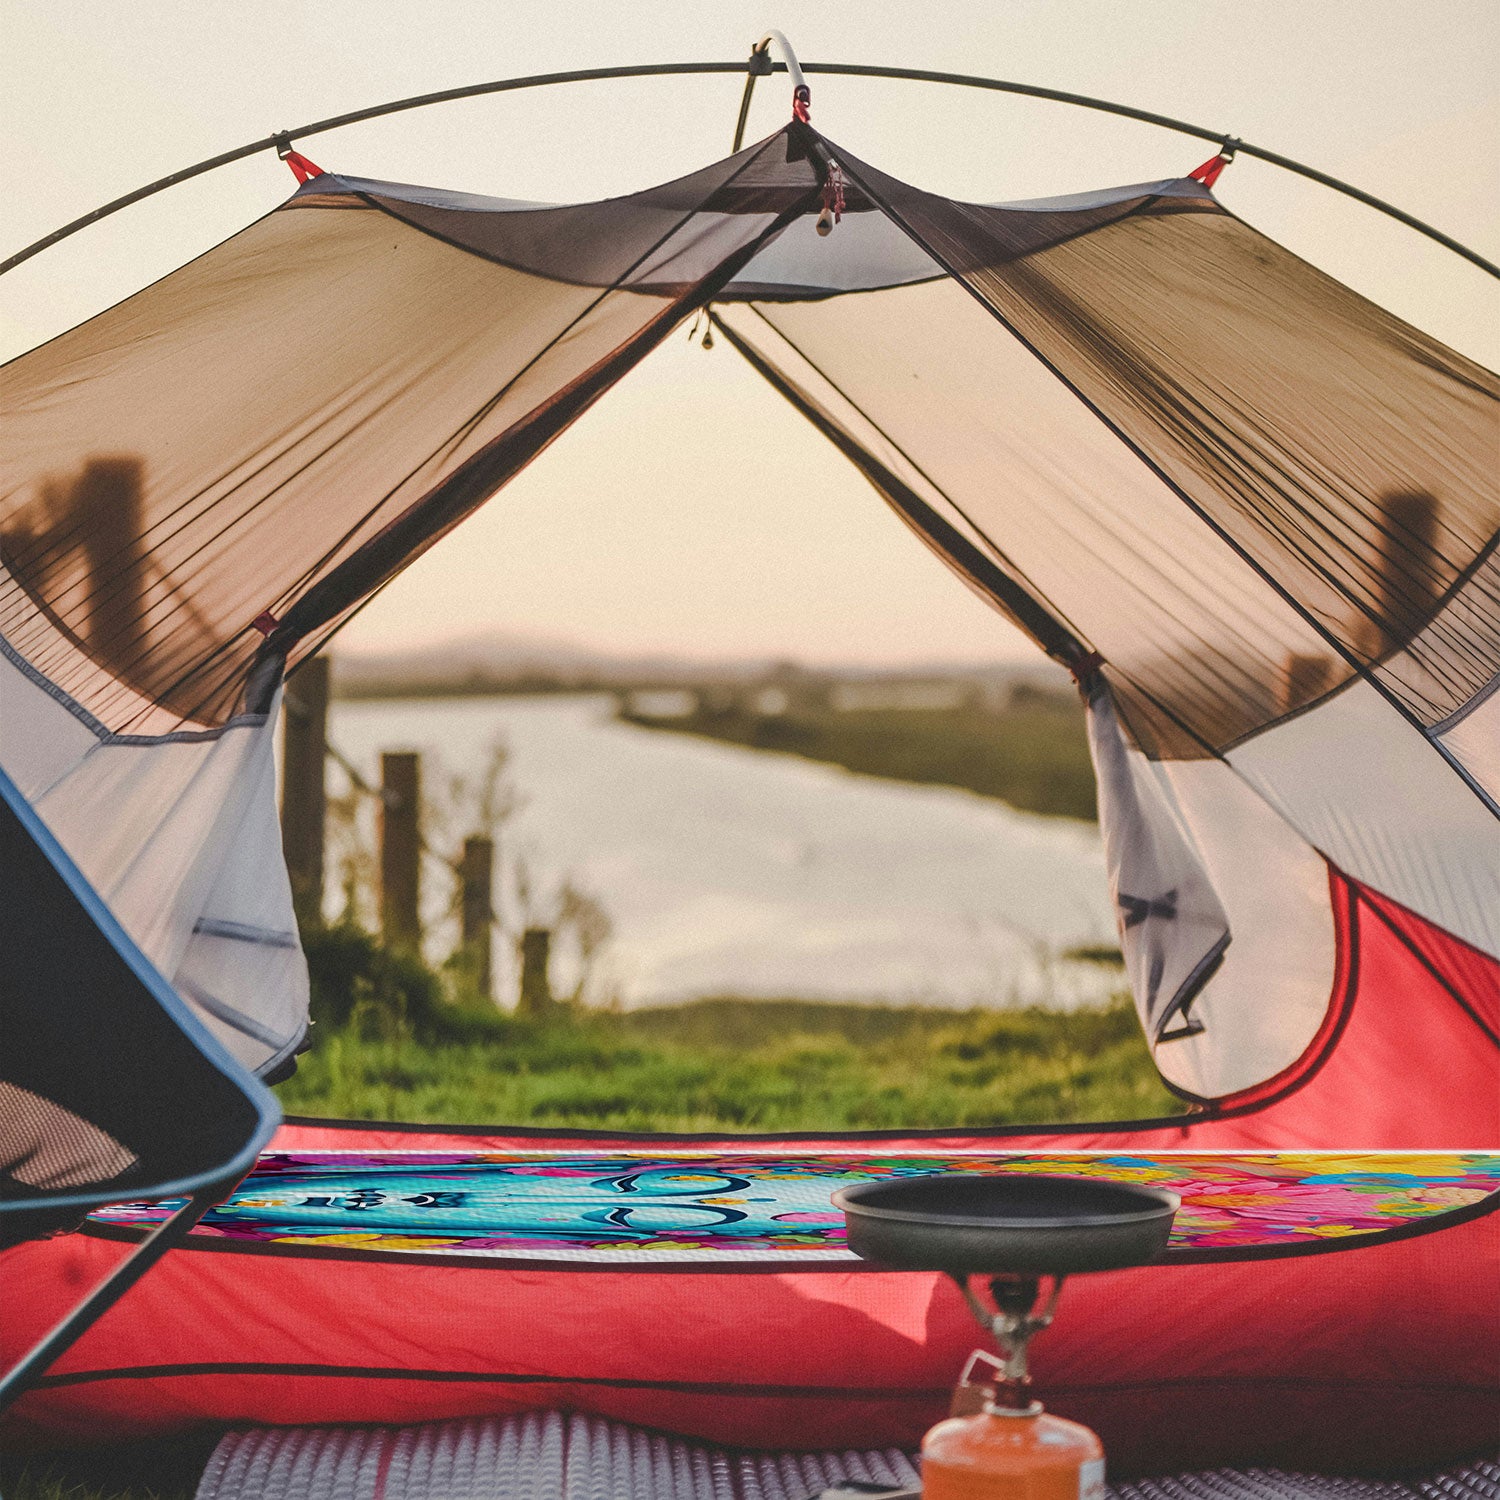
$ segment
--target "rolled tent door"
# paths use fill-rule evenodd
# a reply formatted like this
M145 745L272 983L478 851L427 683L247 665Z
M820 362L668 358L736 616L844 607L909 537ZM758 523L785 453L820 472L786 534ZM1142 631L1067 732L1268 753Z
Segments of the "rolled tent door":
M113 732L0 638L0 768L70 855L94 890L157 970L170 979L201 1022L240 1063L254 1071L270 1072L297 1049L306 1031L308 987L276 821L274 739L279 690L264 712L237 715L222 727L182 729L155 736Z
M1128 746L1102 675L1092 680L1087 709L1090 748L1098 784L1099 811L1112 897L1116 909L1124 962L1146 1035L1156 1045L1201 1034L1206 1026L1191 1008L1222 962L1234 936L1203 856L1167 780L1158 778L1151 763Z

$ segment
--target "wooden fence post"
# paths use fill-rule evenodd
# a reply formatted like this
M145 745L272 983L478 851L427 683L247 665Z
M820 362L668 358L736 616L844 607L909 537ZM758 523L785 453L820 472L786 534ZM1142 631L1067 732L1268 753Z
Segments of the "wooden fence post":
M521 972L517 1012L525 1016L537 1017L549 1011L554 1004L548 973L551 931L545 928L526 928L521 941Z
M462 890L461 897L462 947L473 969L476 988L486 998L492 998L492 877L494 861L494 844L491 838L476 835L465 839L461 870Z
M305 661L288 684L284 700L283 739L282 841L297 916L302 923L315 923L321 919L324 883L325 797L325 748L330 685L330 659L320 655Z
M383 939L388 946L416 949L420 946L420 761L416 752L387 752L382 755L382 797L380 823L381 925Z

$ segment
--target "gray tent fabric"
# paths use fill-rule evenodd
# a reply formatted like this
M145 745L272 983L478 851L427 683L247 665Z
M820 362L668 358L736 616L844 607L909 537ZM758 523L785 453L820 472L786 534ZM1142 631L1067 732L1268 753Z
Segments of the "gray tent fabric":
M634 1500L853 1500L855 1481L871 1499L919 1494L917 1456L897 1449L828 1453L752 1453L721 1450L598 1418L539 1411L519 1416L476 1418L404 1428L291 1428L239 1430L224 1436L197 1487L196 1500L507 1500L579 1500L586 1495ZM1273 1469L1227 1470L1111 1483L1109 1500L1492 1500L1500 1490L1500 1464L1481 1463L1426 1478L1384 1482L1293 1473Z
M1143 1028L1154 1043L1182 1039L1204 1029L1189 1007L1222 961L1232 939L1229 921L1202 857L1167 784L1150 761L1132 756L1103 678L1095 680L1087 704L1088 739L1096 774L1106 862L1126 970L1139 1005Z

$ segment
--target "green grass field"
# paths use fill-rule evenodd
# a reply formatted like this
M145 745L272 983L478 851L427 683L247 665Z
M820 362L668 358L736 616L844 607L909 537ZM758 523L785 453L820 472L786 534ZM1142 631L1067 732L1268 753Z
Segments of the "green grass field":
M1177 1105L1157 1077L1130 1005L1123 997L1104 1009L1077 1011L971 1009L724 998L619 1013L559 1005L537 1018L505 1013L467 992L461 976L435 972L410 956L391 952L357 926L340 924L303 931L312 982L313 1045L277 1093L288 1113L421 1122L543 1124L572 1127L696 1131L862 1130L1137 1118L1173 1112ZM1108 962L1108 950L1086 956Z
M762 715L743 705L702 708L690 716L663 721L626 716L629 722L665 731L690 733L763 749L789 752L858 772L926 784L952 785L995 797L1023 810L1093 820L1096 816L1095 787L1081 705L1068 694L1021 689L1002 713L975 705L942 710L794 708L784 714Z
M1065 1016L1040 1010L1003 1012L721 999L622 1014L568 1014L536 1021L497 1016L486 1025L466 1013L457 1036L422 1041L408 1029L369 1023L327 1027L278 1096L290 1113L430 1122L519 1124L678 1131L858 1130L1136 1118L1174 1112L1179 1106L1160 1084L1128 1005Z

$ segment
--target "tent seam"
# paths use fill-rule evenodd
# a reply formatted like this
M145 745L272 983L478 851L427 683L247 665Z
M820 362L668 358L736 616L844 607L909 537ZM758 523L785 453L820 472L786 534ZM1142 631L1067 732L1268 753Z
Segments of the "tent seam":
M248 713L237 715L214 729L170 731L159 735L113 732L85 707L22 656L4 635L0 633L0 655L94 734L100 745L150 746L178 743L201 743L216 740L232 729L262 727L269 716L264 713Z

